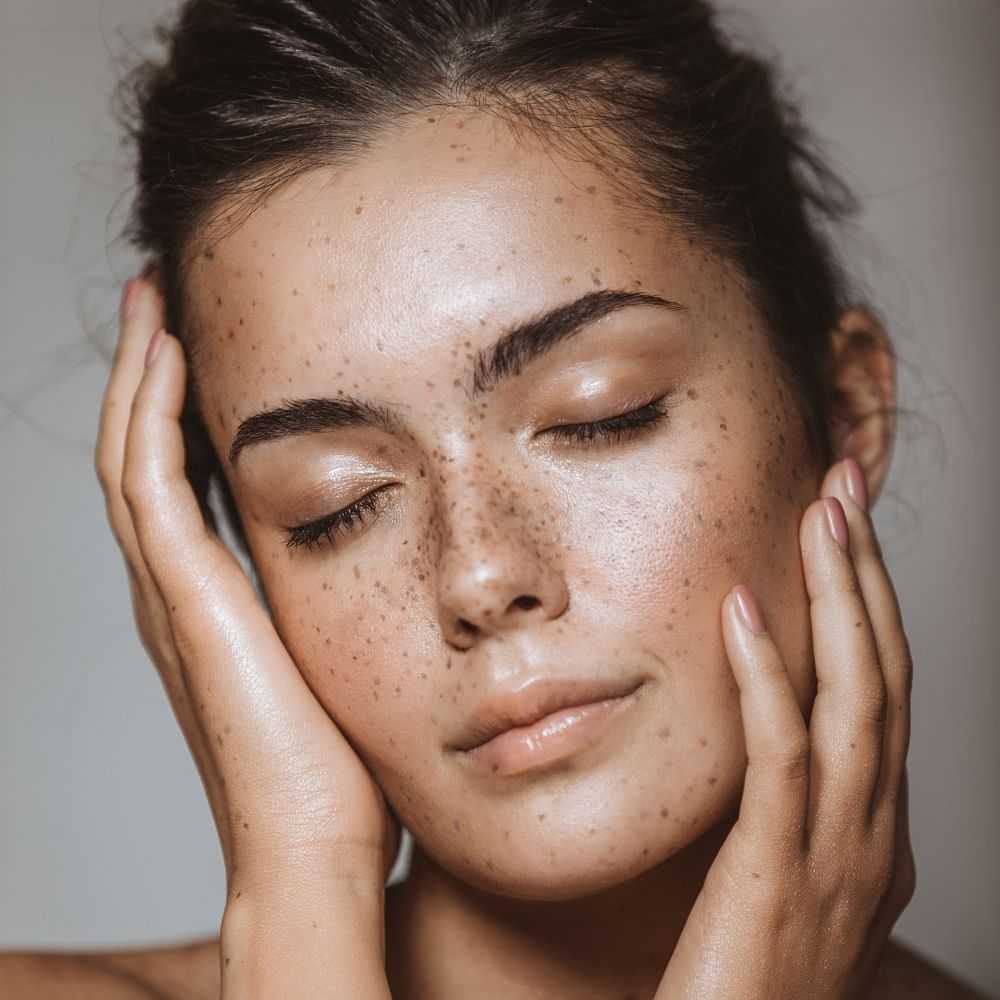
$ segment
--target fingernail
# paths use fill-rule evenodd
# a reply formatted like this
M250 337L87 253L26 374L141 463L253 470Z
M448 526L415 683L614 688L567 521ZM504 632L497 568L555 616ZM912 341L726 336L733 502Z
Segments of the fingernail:
M841 503L834 497L827 497L822 500L826 510L828 527L833 538L844 551L848 551L849 545L849 537L847 521Z
M852 457L846 459L844 463L845 469L845 476L848 492L852 500L863 510L867 512L869 499L864 474L857 460Z
M754 634L759 635L766 633L766 629L760 609L749 588L741 584L735 587L733 591L741 618L745 626Z
M162 346L164 338L165 332L162 328L154 335L149 344L146 352L145 365L147 369L153 364Z
M138 282L136 278L131 278L125 284L123 290L121 304L121 315L123 319L127 319L131 314L134 307L136 291L138 286Z

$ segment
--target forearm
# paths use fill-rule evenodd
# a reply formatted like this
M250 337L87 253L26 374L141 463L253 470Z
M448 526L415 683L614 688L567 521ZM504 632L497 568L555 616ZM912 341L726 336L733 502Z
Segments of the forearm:
M0 956L0 995L11 1000L80 1000L103 998L107 1000L152 1000L156 995L142 984L136 982L89 956L40 953L9 953Z
M356 892L348 883L322 893L311 890L256 895L246 892L230 897L221 928L222 1000L260 1000L288 996L309 1000L347 996L355 1000L391 1000L385 969L384 928L384 893Z
M188 944L84 953L28 951L0 953L0 995L7 1000L85 1000L89 998L110 1000L219 1000L218 942L212 939Z

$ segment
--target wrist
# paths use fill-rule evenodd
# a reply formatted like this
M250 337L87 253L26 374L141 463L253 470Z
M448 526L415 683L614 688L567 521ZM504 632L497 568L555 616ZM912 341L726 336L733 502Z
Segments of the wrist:
M390 1000L385 970L384 889L372 893L368 884L349 880L321 886L291 881L263 892L258 888L230 891L220 933L223 1000L278 996L317 997L349 996L365 1000Z

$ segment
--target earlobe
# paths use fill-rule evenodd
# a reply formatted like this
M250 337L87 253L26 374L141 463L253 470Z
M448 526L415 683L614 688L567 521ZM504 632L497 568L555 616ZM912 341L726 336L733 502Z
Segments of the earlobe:
M872 312L863 308L852 308L844 312L831 334L832 354L830 385L832 401L830 430L836 460L854 456L864 472L872 504L878 497L887 479L896 431L896 359L891 340L884 326Z

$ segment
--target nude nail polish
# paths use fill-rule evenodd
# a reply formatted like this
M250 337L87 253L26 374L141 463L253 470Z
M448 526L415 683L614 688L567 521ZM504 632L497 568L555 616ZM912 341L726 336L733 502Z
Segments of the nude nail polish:
M852 457L844 460L845 478L848 492L854 502L863 510L868 511L869 500L865 478L864 474L857 460Z
M138 282L136 278L131 278L125 283L122 294L121 305L121 316L123 320L129 318L134 308L136 293L138 286Z
M161 328L152 338L147 348L145 363L145 368L150 368L155 361L162 347L166 331Z
M749 588L741 584L736 586L733 591L740 617L747 628L756 635L760 635L766 632L766 628L761 611Z
M849 551L849 532L845 514L839 500L834 497L826 497L823 501L827 517L827 523L831 535L844 552Z

